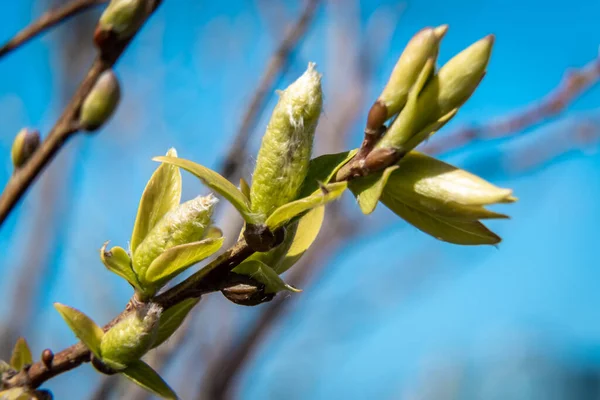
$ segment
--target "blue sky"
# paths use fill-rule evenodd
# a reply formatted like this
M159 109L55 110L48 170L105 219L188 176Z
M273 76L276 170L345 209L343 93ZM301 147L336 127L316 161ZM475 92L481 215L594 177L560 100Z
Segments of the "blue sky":
M600 352L600 320L598 314L600 270L597 256L600 183L600 157L594 148L569 153L525 171L518 166L554 139L564 146L571 145L568 134L579 120L599 117L600 89L595 88L577 100L559 120L544 124L510 140L478 143L444 157L503 186L513 188L520 202L503 208L513 219L492 224L505 240L496 248L463 248L439 243L380 209L369 219L394 221L375 233L348 244L328 264L317 283L308 287L291 313L270 336L269 344L261 347L241 379L241 398L280 398L284 392L293 398L406 398L408 389L418 386L420 375L448 361L488 364L502 358L517 343L524 342L580 364L597 364ZM123 82L124 99L115 117L98 135L76 137L51 166L65 192L48 234L55 244L45 260L48 281L36 302L36 321L24 334L37 349L68 346L74 340L50 304L56 300L79 308L103 323L118 311L129 297L128 287L104 271L97 252L105 239L124 246L130 234L138 199L155 164L149 160L174 145L182 156L216 168L239 124L243 110L277 40L253 1L225 2L167 0L141 33L115 70ZM551 91L568 68L581 66L597 56L600 37L597 29L598 1L408 1L368 90L374 99L410 36L422 27L448 23L451 27L441 46L440 63L489 32L496 35L495 50L484 82L445 131L466 123L476 124L517 110ZM36 126L45 134L56 119L63 99L56 95L62 84L58 76L58 35L48 34L0 61L0 153L0 181L5 182L11 174L9 151L14 134L23 126ZM29 242L50 239L28 233L44 204L43 191L37 186L0 230L2 289L9 294ZM278 87L283 88L304 69L306 60L316 61L323 72L345 67L328 56L327 28L331 26L332 8L320 10L317 20ZM6 39L43 10L34 0L7 3L0 26L0 39ZM83 398L95 375L85 366L50 384L59 398ZM364 33L373 12L399 12L399 1L360 1L358 34ZM204 190L191 176L184 176L184 195L188 198ZM267 117L263 115L251 146L255 153ZM349 145L359 144L362 116ZM82 376L81 384L65 389L69 378ZM288 1L290 15L299 8L296 2ZM0 309L7 316L7 302ZM329 112L326 93L324 111Z

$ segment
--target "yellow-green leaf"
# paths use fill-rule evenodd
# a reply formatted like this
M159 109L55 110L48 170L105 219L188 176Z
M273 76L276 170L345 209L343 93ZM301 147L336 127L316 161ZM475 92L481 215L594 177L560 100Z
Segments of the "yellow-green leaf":
M153 160L177 166L184 169L197 177L207 186L221 195L233 205L247 222L252 223L257 222L250 210L250 201L237 187L215 171L193 162L185 159L170 157L155 157Z
M140 201L130 244L132 253L134 253L140 243L141 243L148 233L165 214L174 208L179 204L181 196L181 175L179 170L176 166L167 164L161 164L155 171L148 182L145 188ZM168 158L176 158L177 154L175 149L171 148L167 153Z
M127 252L123 248L116 246L107 251L106 249L109 242L106 241L100 251L100 256L101 260L108 270L120 276L129 282L134 288L138 288L140 286L135 273L132 268L131 260Z
M340 182L326 185L309 196L289 203L282 206L275 210L266 220L266 225L273 231L284 225L289 221L294 218L305 212L339 198L347 187L347 182Z
M432 123L427 126L422 130L409 139L403 146L403 151L408 152L412 151L415 148L421 143L425 141L439 130L457 114L459 108L455 108L445 115L436 121Z
M206 238L210 238L215 239L223 237L223 232L219 227L215 226L211 226L206 230L205 237Z
M4 373L13 370L12 366L4 361L5 360L0 360L0 376Z
M34 363L31 352L26 340L22 337L17 339L17 340L12 352L10 364L14 370L19 371L26 365Z
M149 287L160 288L170 280L196 263L210 256L220 249L225 238L220 238L211 238L186 244L179 245L166 250L153 261L148 268L143 279L143 285Z
M319 232L323 222L325 210L325 206L320 206L310 211L300 218L290 247L282 260L274 268L277 273L280 274L286 271L298 261L313 243Z
M139 360L130 364L122 373L127 378L144 389L156 395L165 399L171 399L175 400L178 398L176 394L162 378L162 377L147 364Z
M382 171L368 175L368 176L352 180L349 184L349 188L355 196L363 214L369 214L374 211L386 185L389 177L394 170L398 169L398 166L391 166Z
M466 245L492 245L500 242L501 238L491 231L484 225L478 221L468 221L464 222L446 219L437 215L428 214L411 207L384 193L380 200L391 210L396 214L420 230L440 240L455 244Z
M293 292L300 292L301 290L295 288L285 283L279 275L268 265L258 260L246 260L232 270L233 272L251 277L257 280L265 285L267 293L276 293L285 290Z
M60 314L74 334L84 343L95 356L100 357L100 346L102 338L104 334L103 330L82 312L74 308L58 303L54 303L54 306Z
M357 153L358 149L352 150L340 153L323 155L313 159L310 162L308 171L301 190L300 197L301 198L309 196L319 188L321 184L327 184L339 170L342 167Z
M189 298L169 308L161 314L158 330L156 334L156 338L152 347L153 348L157 347L169 338L179 327L184 321L190 311L200 300L200 298Z
M244 178L240 178L240 190L245 197L249 199L250 199L250 190L251 192L250 186Z

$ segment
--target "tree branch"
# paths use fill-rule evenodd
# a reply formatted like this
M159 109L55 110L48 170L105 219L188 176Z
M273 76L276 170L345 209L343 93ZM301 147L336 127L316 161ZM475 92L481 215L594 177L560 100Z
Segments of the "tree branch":
M4 222L17 203L44 168L64 145L71 136L78 131L77 124L79 111L81 106L102 73L114 65L135 35L117 42L94 61L86 76L60 117L46 138L28 162L12 176L5 187L0 199L0 225ZM144 21L149 17L163 0L146 0L148 5Z
M529 107L514 114L493 120L481 125L462 127L448 134L435 139L421 147L420 150L430 154L436 154L445 153L462 147L478 140L497 139L510 136L557 116L573 102L600 81L600 56L581 68L568 71L558 86L545 97Z
M73 16L95 6L107 3L110 0L75 0L55 9L47 11L37 20L19 32L12 38L0 47L0 58L28 42L36 36L61 23Z
M315 14L321 0L307 0L307 3L302 14L295 23L289 30L271 58L266 69L261 78L242 120L242 123L221 168L223 177L233 181L246 159L245 150L250 134L269 96L278 77L284 73L289 61L290 55L304 36Z

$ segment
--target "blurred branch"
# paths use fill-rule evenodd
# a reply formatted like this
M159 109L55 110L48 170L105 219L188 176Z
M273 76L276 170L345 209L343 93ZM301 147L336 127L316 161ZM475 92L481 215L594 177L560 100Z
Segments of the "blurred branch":
M301 15L288 31L272 56L261 78L243 117L241 126L237 133L226 157L221 167L222 175L230 180L234 180L239 173L240 169L247 158L245 149L251 132L254 127L277 80L285 71L291 54L304 36L315 14L321 0L307 0L307 3Z
M12 51L25 44L36 36L78 14L86 10L95 6L107 3L110 0L75 0L60 7L47 11L37 20L19 32L12 38L0 47L0 58Z
M523 110L508 116L492 120L478 126L469 126L460 128L448 134L434 139L419 149L430 154L445 153L462 147L468 144L479 140L496 139L510 136L557 116L573 102L600 81L600 56L581 68L568 71L558 86L543 99Z
M0 226L4 221L17 203L40 173L78 129L77 123L79 111L81 106L102 73L114 65L135 35L134 33L131 37L117 42L107 51L96 58L83 81L58 120L46 138L28 162L11 177L0 197ZM147 20L157 7L161 4L162 0L146 0L147 7L143 22ZM138 30L144 25L141 23Z

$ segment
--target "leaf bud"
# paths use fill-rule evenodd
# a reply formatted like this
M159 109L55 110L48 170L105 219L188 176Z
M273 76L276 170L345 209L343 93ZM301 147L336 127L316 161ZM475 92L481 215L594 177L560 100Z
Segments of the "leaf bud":
M120 98L120 86L117 77L110 68L102 73L85 99L81 107L79 118L79 123L81 128L87 131L93 131L101 127L112 115L118 105Z
M23 128L16 136L11 149L11 157L13 165L16 169L21 168L31 157L39 147L40 143L40 133L36 130L31 130L27 128Z

